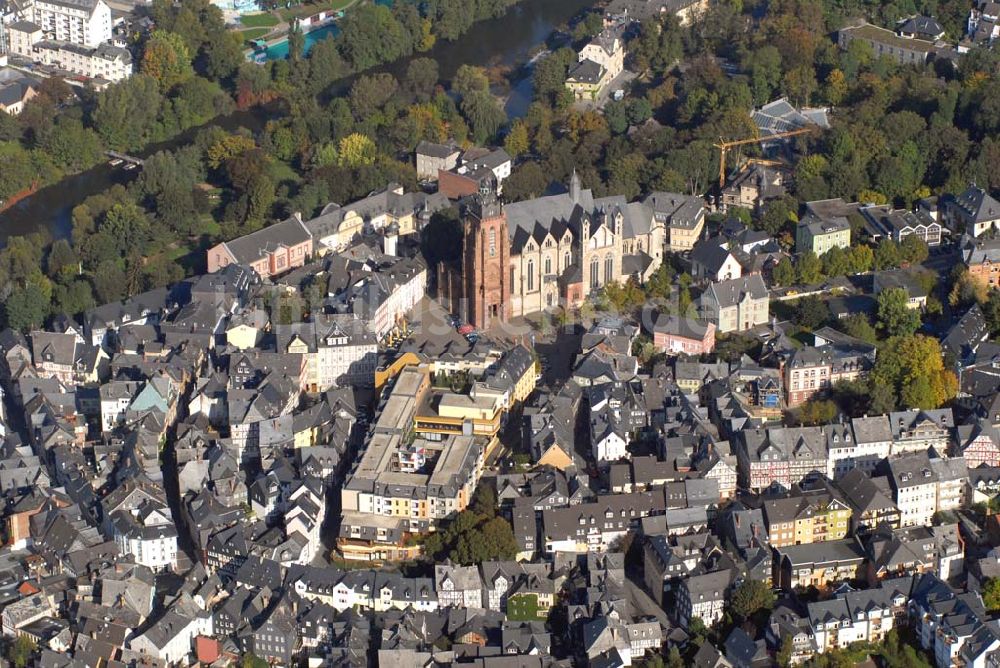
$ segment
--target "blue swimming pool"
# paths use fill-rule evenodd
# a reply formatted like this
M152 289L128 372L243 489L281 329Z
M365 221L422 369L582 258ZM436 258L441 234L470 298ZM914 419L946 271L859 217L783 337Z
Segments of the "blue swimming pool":
M304 35L304 54L309 52L313 45L325 38L335 36L339 33L339 29L336 24L331 23L309 32ZM263 52L266 60L281 60L287 58L289 52L288 41L284 41L271 45Z

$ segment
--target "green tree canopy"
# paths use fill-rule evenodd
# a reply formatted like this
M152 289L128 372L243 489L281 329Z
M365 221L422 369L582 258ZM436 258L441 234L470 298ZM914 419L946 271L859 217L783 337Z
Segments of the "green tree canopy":
M920 315L918 310L909 308L909 294L905 288L890 288L881 291L877 297L877 318L881 329L889 336L903 336L915 334L920 325Z

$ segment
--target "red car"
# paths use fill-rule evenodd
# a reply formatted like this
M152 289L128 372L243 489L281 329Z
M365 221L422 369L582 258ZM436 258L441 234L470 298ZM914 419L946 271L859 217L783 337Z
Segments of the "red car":
M464 336L469 334L475 331L475 327L470 324L464 324L457 329L458 333Z

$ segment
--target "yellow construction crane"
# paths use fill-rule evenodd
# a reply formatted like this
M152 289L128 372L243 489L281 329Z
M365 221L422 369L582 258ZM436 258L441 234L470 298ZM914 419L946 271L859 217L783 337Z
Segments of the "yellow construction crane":
M769 141L793 137L813 132L816 130L816 126L811 125L794 130L761 136L757 136L747 139L728 141L721 141L713 145L720 150L719 186L720 190L725 187L726 165L726 156L728 149L739 146L758 143L764 143ZM762 160L760 164L764 164Z

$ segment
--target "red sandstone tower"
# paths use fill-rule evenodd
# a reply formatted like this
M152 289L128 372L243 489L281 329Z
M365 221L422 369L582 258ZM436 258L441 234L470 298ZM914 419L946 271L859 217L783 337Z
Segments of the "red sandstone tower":
M510 313L509 257L510 246L506 216L492 183L484 182L471 204L467 207L464 222L463 257L463 295L467 301L468 321L479 329L488 328L494 320L507 321Z

